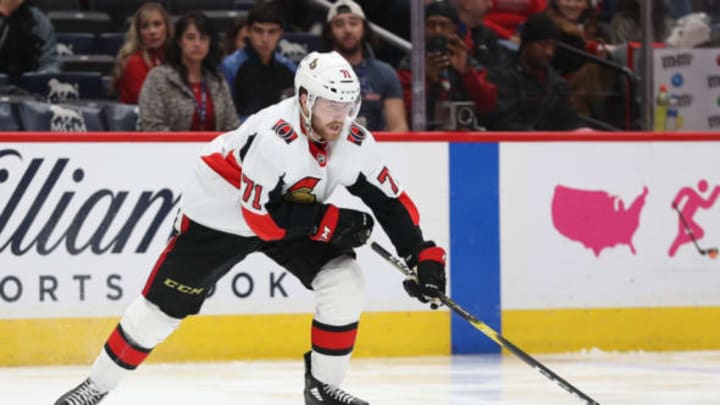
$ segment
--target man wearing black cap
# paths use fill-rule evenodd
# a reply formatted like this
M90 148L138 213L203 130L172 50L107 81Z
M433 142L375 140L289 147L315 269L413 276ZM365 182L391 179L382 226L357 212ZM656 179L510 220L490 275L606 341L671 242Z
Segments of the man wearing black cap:
M571 103L568 83L550 66L555 52L555 41L560 35L559 29L551 19L544 12L529 16L521 33L521 43L518 58L511 69L492 69L488 79L497 86L497 110L489 121L489 129L503 131L558 131L573 130L583 127Z
M425 7L425 30L426 52L425 60L427 129L437 129L445 124L435 120L435 107L443 102L466 101L474 102L476 117L482 117L495 108L496 96L495 86L486 80L486 72L469 53L469 46L458 34L460 20L454 8L444 1L435 1ZM406 109L410 111L412 103L412 80L409 59L405 58L400 64L398 72L403 89Z
M297 66L277 51L277 46L283 32L283 12L275 1L256 3L249 12L247 25L249 29L247 46L227 56L223 61L220 67L229 85L237 111L241 120L262 109L278 102L283 98L293 94L294 76Z

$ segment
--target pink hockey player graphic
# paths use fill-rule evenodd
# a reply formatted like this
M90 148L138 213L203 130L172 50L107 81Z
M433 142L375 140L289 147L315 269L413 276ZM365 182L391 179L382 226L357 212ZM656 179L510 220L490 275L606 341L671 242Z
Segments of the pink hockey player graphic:
M671 207L679 211L677 235L669 249L668 253L670 257L674 257L680 246L692 242L694 237L696 242L704 237L704 230L700 225L695 222L694 217L699 208L708 209L712 207L720 194L720 186L715 186L710 195L707 199L700 194L708 192L708 183L704 178L698 182L697 189L701 192L699 193L690 187L684 187L679 190L672 203ZM684 225L683 220L686 222Z
M555 189L552 204L552 214L553 224L559 233L571 240L582 243L585 247L591 249L597 258L603 249L613 247L617 245L627 245L633 254L637 254L632 239L639 226L640 215L648 192L647 186L643 188L643 192L634 200L628 209L625 208L625 203L619 198L604 191L582 190L559 185Z

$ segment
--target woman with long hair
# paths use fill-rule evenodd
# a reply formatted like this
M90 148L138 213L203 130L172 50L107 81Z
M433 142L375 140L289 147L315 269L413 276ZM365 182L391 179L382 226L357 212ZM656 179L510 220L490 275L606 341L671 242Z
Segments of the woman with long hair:
M217 45L215 32L206 16L201 13L188 13L179 19L175 26L175 33L166 56L165 63L153 69L145 80L139 99L139 130L148 131L226 131L239 127L239 119L227 83L218 70L220 52Z
M132 19L131 24L126 35L126 41L118 52L113 71L113 88L118 94L121 102L131 104L137 104L139 95L144 81L150 70L163 62L165 53L169 46L173 33L173 29L167 9L158 3L151 2L143 5L137 10Z

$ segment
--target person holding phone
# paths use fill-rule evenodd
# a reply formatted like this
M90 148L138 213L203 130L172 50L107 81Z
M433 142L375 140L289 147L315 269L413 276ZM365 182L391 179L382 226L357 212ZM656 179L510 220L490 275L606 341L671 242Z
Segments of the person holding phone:
M428 129L438 128L442 124L435 121L435 106L438 102L449 101L474 101L476 116L481 120L484 115L494 110L496 101L496 88L486 80L487 73L470 54L470 47L459 35L460 21L456 11L449 3L439 1L428 4L425 9L425 32L426 46L425 67L427 115ZM398 72L403 89L406 110L411 112L412 98L412 79L409 58L405 58L399 65Z

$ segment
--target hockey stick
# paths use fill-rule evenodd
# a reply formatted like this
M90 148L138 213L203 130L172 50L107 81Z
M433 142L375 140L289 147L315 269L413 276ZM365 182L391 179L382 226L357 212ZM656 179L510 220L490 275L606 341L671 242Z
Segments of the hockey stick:
M558 385L571 394L575 395L590 405L599 405L599 403L555 373L531 356L506 339L492 328L472 315L455 302L448 296L441 294L439 298L441 302L503 348L509 351L550 380L556 382ZM405 265L401 260L397 258L376 242L371 242L372 249L406 276L411 277L415 276L414 272Z
M702 249L699 245L692 230L684 217L678 207L674 202L672 205L674 210L677 212L680 219L687 234L690 238L696 248L701 255L708 255L711 259L715 259L718 255L718 248L713 247L706 249Z

